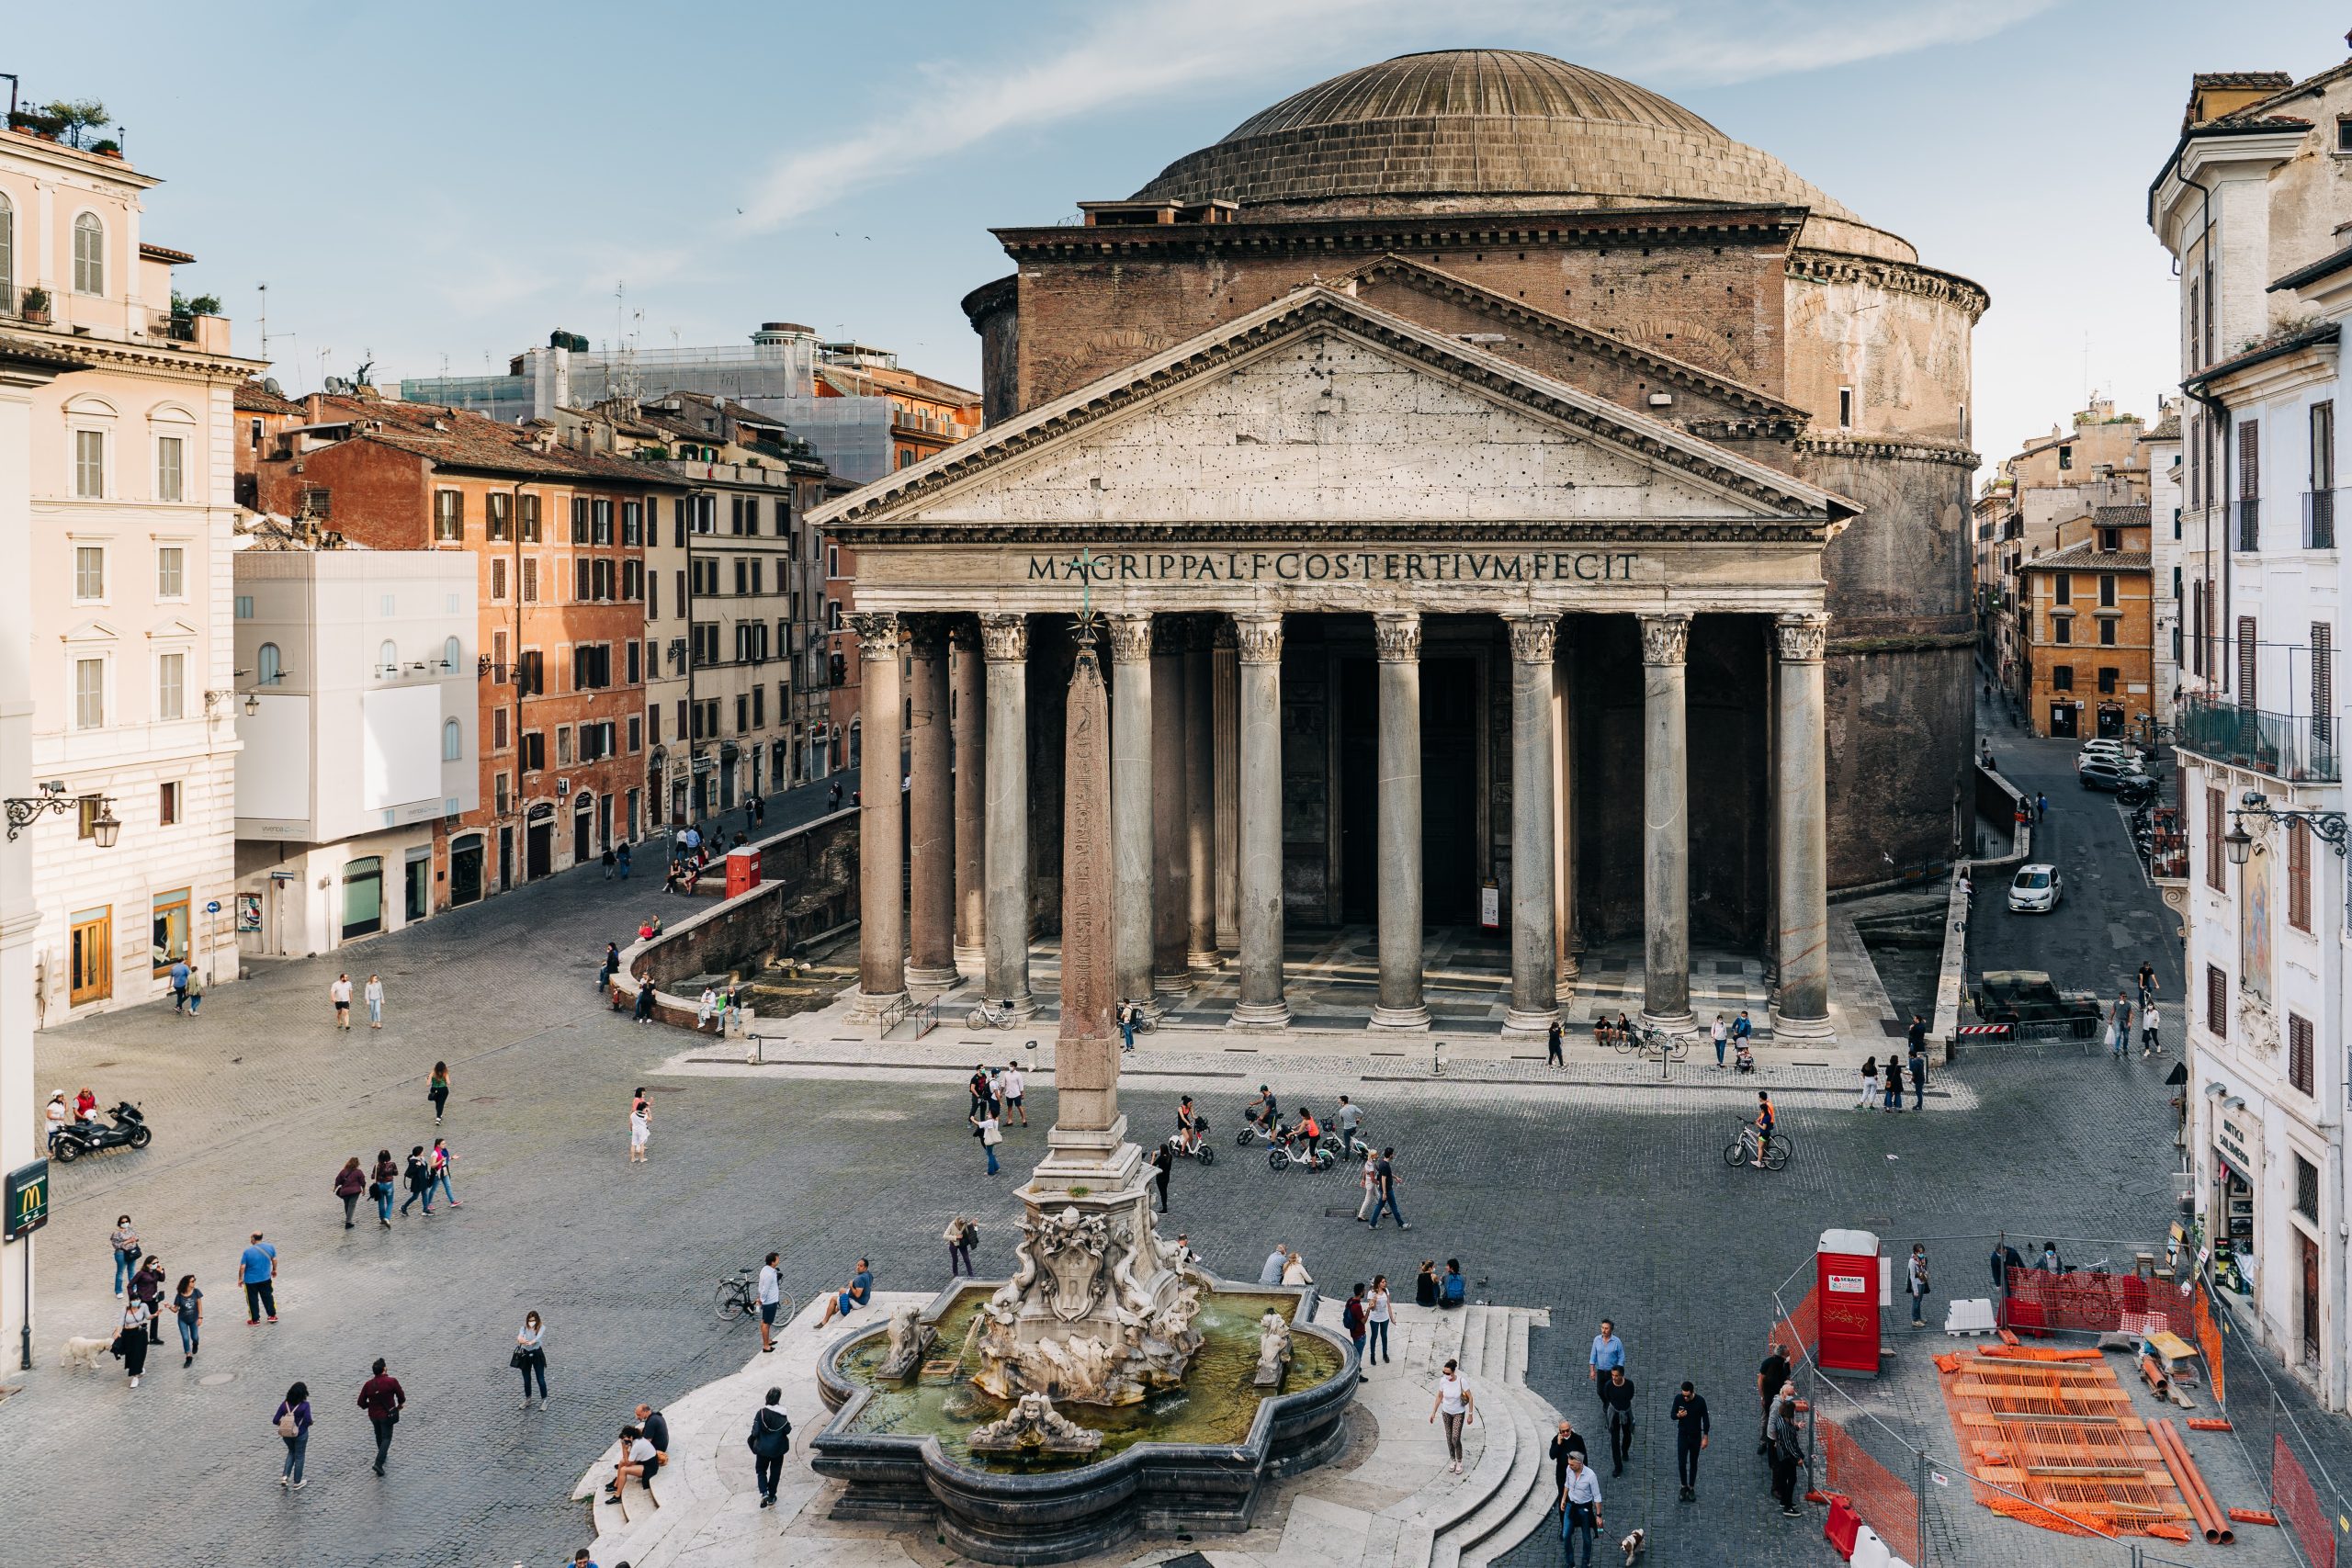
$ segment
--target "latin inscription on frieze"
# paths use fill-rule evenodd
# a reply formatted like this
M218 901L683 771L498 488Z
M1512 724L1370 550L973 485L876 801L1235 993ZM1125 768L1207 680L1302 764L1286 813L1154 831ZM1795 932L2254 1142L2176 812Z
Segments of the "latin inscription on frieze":
M1638 552L1392 550L1313 550L1104 551L1078 556L1031 554L1026 572L1029 581L1110 585L1131 582L1330 582L1525 585L1550 581L1632 582L1641 576Z

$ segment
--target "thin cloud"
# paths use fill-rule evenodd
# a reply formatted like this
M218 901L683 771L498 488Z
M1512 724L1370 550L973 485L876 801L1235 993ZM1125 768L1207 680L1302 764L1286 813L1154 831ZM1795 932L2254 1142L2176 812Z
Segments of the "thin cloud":
M1281 77L1305 86L1318 67L1365 62L1397 43L1429 46L1468 36L1467 29L1595 60L1634 61L1646 80L1729 84L1980 39L2051 7L2056 0L1989 0L1967 8L1889 7L1864 0L1758 5L1753 0L1710 0L1673 6L1623 0L1487 0L1459 8L1434 38L1427 6L1404 0L1177 0L1125 9L1056 53L1008 72L990 73L939 63L925 64L909 100L878 115L873 130L780 158L749 197L738 227L767 231L806 217L853 192L1011 132L1043 129L1181 94L1208 83L1229 85Z

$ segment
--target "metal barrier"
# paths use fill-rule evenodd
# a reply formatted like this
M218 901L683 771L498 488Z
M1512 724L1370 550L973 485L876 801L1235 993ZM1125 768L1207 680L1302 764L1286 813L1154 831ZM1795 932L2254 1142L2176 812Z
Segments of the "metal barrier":
M1859 1517L1874 1530L1896 1556L1919 1568L1925 1534L1921 1498L1913 1484L1873 1455L1845 1424L1815 1408L1815 1430L1826 1491L1844 1495ZM1923 1456L1905 1448L1899 1462L1915 1473ZM1863 1427L1879 1442L1899 1450L1899 1442L1872 1426Z
M2209 1273L2199 1280L2199 1295L2211 1301L2208 1314L2218 1349L2205 1351L2213 1363L2213 1393L2255 1472L2267 1479L2268 1504L2310 1568L2331 1568L2346 1556L2345 1543L2352 1539L2352 1504L2327 1468L2329 1452L2343 1461L2347 1446L2337 1429L2342 1418L2320 1410L2316 1398L2282 1371L2274 1373L2269 1359L2239 1315L2228 1294L2214 1291Z

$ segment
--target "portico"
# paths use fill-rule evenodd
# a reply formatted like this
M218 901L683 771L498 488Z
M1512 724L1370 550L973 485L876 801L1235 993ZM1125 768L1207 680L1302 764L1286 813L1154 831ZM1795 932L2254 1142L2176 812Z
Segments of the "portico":
M1758 953L1778 973L1774 1021L1783 1038L1828 1032L1822 549L1858 508L1783 472L1316 286L1016 419L812 517L859 552L854 626L865 647L867 747L898 749L901 663L912 658L910 792L865 792L861 1012L944 983L944 967L983 953L980 993L1029 1007L1028 941L1059 925L1059 701L1080 610L1102 615L1111 711L1112 954L1119 996L1148 1005L1230 975L1233 1029L1284 1029L1283 946L1294 927L1375 926L1378 988L1363 1026L1406 1033L1429 1029L1425 932L1483 925L1510 946L1508 1029L1540 1033L1555 1019L1583 941L1640 936L1644 1018L1667 1029L1693 1028L1689 967L1694 919L1712 945ZM938 694L970 690L946 648L986 649L985 711L937 714ZM969 897L969 835L984 839L985 897ZM985 776L978 823L965 810L967 766Z

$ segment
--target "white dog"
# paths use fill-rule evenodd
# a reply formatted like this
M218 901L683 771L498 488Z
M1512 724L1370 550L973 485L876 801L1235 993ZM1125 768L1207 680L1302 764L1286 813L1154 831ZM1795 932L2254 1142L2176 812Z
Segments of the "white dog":
M1645 1530L1637 1528L1623 1537L1619 1544L1623 1554L1624 1568L1632 1568L1645 1548Z
M59 1364L61 1368L78 1366L89 1370L100 1370L101 1359L108 1352L112 1342L108 1339L72 1336L63 1341Z

